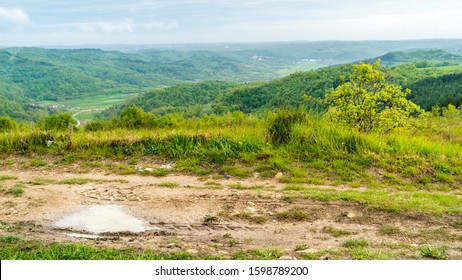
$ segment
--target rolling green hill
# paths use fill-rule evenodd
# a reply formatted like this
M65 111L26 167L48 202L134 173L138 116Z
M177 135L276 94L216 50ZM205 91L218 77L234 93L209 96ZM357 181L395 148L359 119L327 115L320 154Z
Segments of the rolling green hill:
M178 112L195 115L207 112L224 112L237 109L247 112L261 112L279 106L296 106L306 102L302 95L307 94L315 98L308 102L308 107L317 107L316 98L322 97L326 91L336 85L338 77L345 74L341 68L330 67L317 71L304 72L281 78L295 72L306 71L382 55L383 65L395 65L413 62L411 66L391 68L389 72L391 79L402 85L412 84L419 80L457 72L458 65L462 60L458 50L462 49L462 40L417 40L419 41L308 42L205 44L143 46L131 46L125 52L115 51L123 47L111 46L113 50L83 49L9 48L0 49L0 114L23 120L36 120L54 110L63 110L77 113L86 110L100 110L122 102L137 94L172 85L210 80L241 83L225 88L217 88L213 94L207 93L207 98L188 101L181 105L174 99L163 98L163 104L142 100L147 109L155 109L157 113ZM171 89L177 91L193 92L200 95L201 89L196 92L192 85ZM202 104L208 106L192 109L187 107ZM391 51L398 51L384 55Z
M106 116L116 116L124 109L134 105L142 108L146 111L161 115L168 113L182 113L188 116L196 116L209 113L221 113L239 110L245 113L262 113L282 107L297 107L303 105L311 109L323 109L323 105L319 102L325 94L340 83L339 76L347 77L352 69L350 64L333 66L305 72L298 72L283 78L267 82L260 82L241 84L229 84L225 87L218 87L219 83L206 82L176 86L159 90L154 90L130 100L126 103L119 106L115 106L105 113ZM412 93L408 98L428 111L434 105L440 104L445 105L449 103L459 106L462 99L462 65L444 66L427 62L417 62L411 64L401 65L393 67L381 67L387 74L390 82L400 85L404 88L410 88ZM304 96L311 96L308 100ZM215 85L212 89L209 85Z

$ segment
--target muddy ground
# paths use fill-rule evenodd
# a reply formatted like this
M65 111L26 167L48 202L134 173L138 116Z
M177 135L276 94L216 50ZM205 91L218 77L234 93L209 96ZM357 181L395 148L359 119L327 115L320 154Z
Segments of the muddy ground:
M160 252L184 251L201 256L216 256L222 258L231 258L237 251L254 249L263 250L277 247L282 253L281 259L315 258L320 259L345 259L362 257L361 253L353 255L345 245L345 241L353 239L365 239L369 245L363 249L366 258L417 259L423 258L419 249L426 244L446 247L449 259L462 259L462 230L456 225L461 219L461 215L437 215L417 213L392 213L373 209L365 205L347 202L323 202L304 199L286 201L279 190L284 186L275 179L264 180L257 177L243 179L214 176L200 177L181 175L169 175L162 177L139 175L122 175L108 174L102 170L79 174L71 169L61 168L21 168L16 165L2 166L0 176L13 176L17 178L0 181L5 191L19 185L25 190L21 196L15 196L4 191L0 193L0 221L9 228L0 229L0 235L17 235L27 239L40 240L46 242L80 242L94 245L119 248L130 247L149 249ZM119 232L99 234L97 239L69 236L69 233L92 234L68 228L58 228L52 225L61 218L94 205L121 205L126 212L150 224L154 228L142 233ZM295 209L307 214L299 220L281 215ZM81 184L64 184L59 181L72 178L88 178L88 182Z

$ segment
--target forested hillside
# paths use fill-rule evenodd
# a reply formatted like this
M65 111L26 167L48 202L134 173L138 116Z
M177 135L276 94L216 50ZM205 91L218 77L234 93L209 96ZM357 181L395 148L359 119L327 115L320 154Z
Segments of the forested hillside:
M327 93L339 85L341 77L347 77L351 71L351 65L334 66L306 72L297 72L286 77L268 82L260 82L244 84L229 84L225 87L204 87L214 83L189 84L158 90L154 90L131 100L120 106L116 106L107 112L105 116L118 115L120 111L135 104L146 111L161 115L168 113L186 113L186 116L199 116L210 112L220 114L226 112L239 110L245 113L261 113L284 107L297 107L302 105L315 110L326 108L321 101ZM428 111L433 105L446 105L450 103L459 107L462 96L462 84L460 80L462 69L459 65L451 66L425 61L393 67L382 67L390 82L412 90L408 98ZM205 95L208 98L200 98Z
M383 66L400 66L385 69L392 82L413 89L414 84L421 80L460 72L461 55L457 53L462 45L462 40L422 40L416 41L316 42L257 43L253 44L195 44L183 45L133 46L130 52L89 49L0 48L0 115L6 115L18 120L37 120L57 110L76 112L91 109L101 110L124 101L135 94L149 92L146 96L131 101L120 108L134 104L159 114L178 112L190 116L239 110L246 112L264 112L277 107L306 105L311 108L320 108L319 100L326 92L337 85L340 76L347 76L349 67L328 65L357 61L370 57L380 57ZM437 103L459 102L457 90L451 90L447 99L445 91L439 90L437 101L416 92L413 96L420 96L417 100L426 108ZM237 82L226 86L210 83L196 85L190 84L206 80L213 81ZM189 84L169 89L161 88L185 83ZM422 92L422 84L414 87ZM113 111L105 115L113 115L118 113ZM309 100L304 99L304 95L311 96ZM317 71L307 71L322 68ZM120 49L115 46L111 49Z

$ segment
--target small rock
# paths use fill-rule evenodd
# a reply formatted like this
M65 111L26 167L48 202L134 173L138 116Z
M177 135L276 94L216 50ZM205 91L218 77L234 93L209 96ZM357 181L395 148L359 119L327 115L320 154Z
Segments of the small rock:
M350 212L349 213L348 212L346 216L351 219L356 217L358 215L354 214L356 213Z
M177 246L175 243L170 243L165 246L167 248L173 248Z
M282 172L278 172L275 176L276 179L281 179L279 178L283 177L283 173Z
M247 211L248 210L251 212L256 212L257 210L256 209L251 207L247 207Z

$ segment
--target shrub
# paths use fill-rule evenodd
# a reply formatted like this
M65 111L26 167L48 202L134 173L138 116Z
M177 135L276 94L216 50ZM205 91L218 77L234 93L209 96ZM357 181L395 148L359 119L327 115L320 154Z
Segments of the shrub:
M54 114L49 116L45 118L45 129L48 130L64 131L68 129L69 124L71 124L76 125L77 123L75 119L68 113L62 113L58 114Z
M16 124L10 117L6 116L0 116L0 132L3 132L11 130L15 128L16 126Z
M300 124L305 121L307 116L306 112L301 109L296 110L282 110L276 113L269 116L269 125L268 132L269 138L272 143L279 144L284 144L288 143L291 139L292 131L295 124Z

